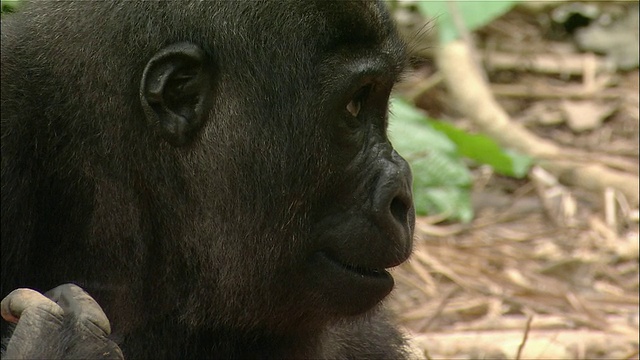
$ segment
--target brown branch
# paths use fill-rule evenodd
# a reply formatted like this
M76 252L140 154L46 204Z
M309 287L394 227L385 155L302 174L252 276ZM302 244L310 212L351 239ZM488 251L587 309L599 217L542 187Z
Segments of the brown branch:
M437 61L448 88L455 99L460 111L479 126L482 131L493 138L505 147L514 149L538 159L541 165L564 182L594 191L602 192L607 188L613 188L624 194L632 204L638 205L640 194L638 176L632 175L590 162L584 162L560 160L564 154L575 153L575 150L564 149L553 142L536 136L519 124L512 121L509 116L497 102L483 76L484 72L473 60L470 49L461 40L442 45L437 54Z
M526 323L523 338L520 344L519 344L516 356L516 360L520 360L521 358L523 349L526 344L531 327L531 323L533 319L533 315L529 315Z

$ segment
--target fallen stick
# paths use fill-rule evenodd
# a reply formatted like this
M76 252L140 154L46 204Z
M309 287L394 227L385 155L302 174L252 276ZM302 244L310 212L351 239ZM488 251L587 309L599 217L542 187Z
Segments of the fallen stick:
M614 188L626 196L629 202L637 206L640 199L639 180L637 176L614 170L603 165L586 162L560 160L564 154L573 154L575 150L562 148L551 141L538 137L527 130L521 125L512 121L509 116L496 101L484 79L482 70L473 59L469 48L461 39L441 46L437 54L437 62L450 92L453 96L460 112L480 127L482 131L493 138L504 147L514 149L536 158L541 166L555 175L563 182L593 191L603 192L608 188Z

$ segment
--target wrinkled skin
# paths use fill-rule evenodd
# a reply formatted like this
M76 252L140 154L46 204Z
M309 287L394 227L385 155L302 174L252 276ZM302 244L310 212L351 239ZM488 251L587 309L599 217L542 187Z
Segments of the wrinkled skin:
M48 358L119 356L118 345L126 358L400 358L405 357L404 339L389 320L381 303L394 287L388 270L406 260L411 253L414 222L410 171L406 162L393 149L386 134L389 93L405 66L405 49L382 3L369 1L174 1L164 2L36 2L19 13L2 18L2 297L19 287L44 291L72 281L95 299L68 284L64 286L67 302L74 300L80 306L62 307L54 295L30 293L36 300L25 300L23 289L5 299L18 308L6 317L18 324L8 348L32 350L37 342L52 344ZM99 304L110 321L111 335L102 313ZM3 323L3 336L11 336Z
M43 295L33 290L27 289L18 289L13 291L3 299L1 304L2 316L6 321L17 324L8 343L3 358L10 359L22 359L57 358L62 357L77 358L123 359L123 354L117 345L108 338L111 332L109 321L99 305L87 294L80 288L72 284L67 284L58 287Z

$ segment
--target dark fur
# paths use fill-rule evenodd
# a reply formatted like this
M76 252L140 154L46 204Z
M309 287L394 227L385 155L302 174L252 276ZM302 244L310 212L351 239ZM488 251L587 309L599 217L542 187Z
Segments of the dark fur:
M126 357L133 359L152 358L258 357L403 358L403 339L375 305L381 299L355 296L348 287L335 289L310 275L308 255L324 247L320 234L335 227L334 245L352 253L345 262L370 261L362 266L383 267L401 262L407 255L407 240L386 242L388 231L349 223L348 208L369 206L383 169L387 161L398 161L386 139L386 96L381 94L375 126L347 138L350 146L335 145L335 124L350 96L342 83L344 68L352 58L386 53L382 77L391 85L404 65L404 45L400 42L382 5L373 2L279 1L164 2L44 1L2 19L2 296L20 286L45 291L67 281L80 285L103 306ZM204 125L184 147L171 146L146 119L140 104L140 79L149 59L162 48L181 41L200 45L213 72L213 102ZM412 230L413 218L410 199L405 201Z

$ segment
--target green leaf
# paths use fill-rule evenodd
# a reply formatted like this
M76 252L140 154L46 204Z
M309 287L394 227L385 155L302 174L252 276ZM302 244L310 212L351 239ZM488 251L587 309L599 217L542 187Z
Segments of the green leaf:
M446 214L449 219L465 222L469 221L474 217L469 195L472 182L472 178L464 162L456 155L437 150L430 150L425 157L407 159L411 165L414 177L414 182L413 186L416 211L419 215L436 214Z
M452 15L452 11L456 11L468 31L472 31L485 25L508 11L518 0L508 1L500 1L478 0L476 1L420 1L415 4L423 14L436 19L437 26L441 45L461 37L460 36Z
M392 99L389 133L395 148L411 165L414 177L414 199L417 213L421 215L445 213L451 220L470 221L473 216L469 193L473 178L461 157L469 158L477 163L490 165L496 172L508 176L519 178L526 176L533 162L532 158L509 150L503 150L493 139L481 134L470 134L446 122L430 119L413 106L399 99Z
M510 157L512 162L512 167L513 175L510 175L516 178L523 178L528 174L530 169L534 162L533 158L529 156L521 154L515 151L508 149L504 149L504 154Z
M474 217L469 195L472 178L468 169L458 154L457 147L447 136L432 127L425 116L414 107L399 99L393 99L391 103L391 119L389 129L390 136L395 148L411 165L414 179L413 186L415 207L418 215L435 214L446 214L450 219L468 222Z
M472 220L474 215L471 203L469 189L447 186L435 188L416 188L414 191L414 202L421 205L426 210L424 214L446 214L451 220L458 220L464 223L468 223ZM422 215L419 211L418 214Z
M460 154L479 163L490 165L497 173L511 177L520 178L526 176L533 161L530 157L511 151L504 150L492 139L484 135L478 134L470 134L450 124L440 121L433 120L431 123L434 128L446 135L450 140L456 144Z
M2 13L9 13L15 11L19 4L23 0L4 0L0 1L0 6Z
M472 178L465 164L456 154L448 153L438 150L432 149L420 154L410 154L407 157L411 164L414 175L414 184L424 187L438 187L443 186L470 187L472 183Z
M450 139L434 129L426 120L425 115L408 103L399 99L391 99L390 110L391 125L388 130L394 141L394 146L399 153L409 155L415 153L423 153L425 149L434 150L439 150L451 153L456 153L456 146ZM395 119L397 119L401 126L397 126Z

